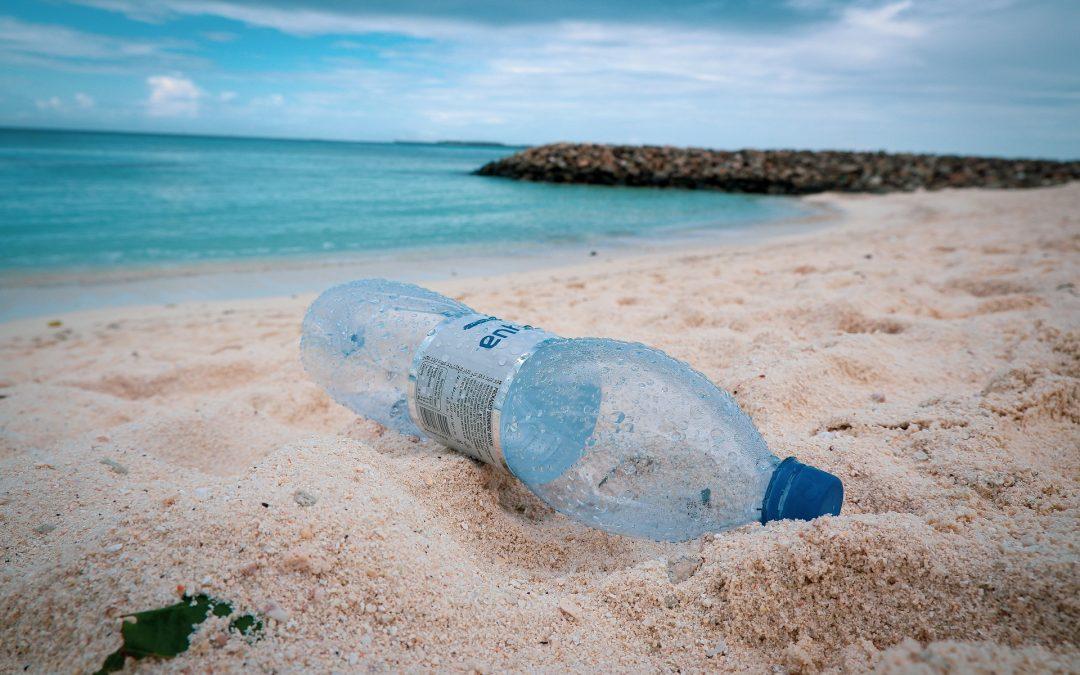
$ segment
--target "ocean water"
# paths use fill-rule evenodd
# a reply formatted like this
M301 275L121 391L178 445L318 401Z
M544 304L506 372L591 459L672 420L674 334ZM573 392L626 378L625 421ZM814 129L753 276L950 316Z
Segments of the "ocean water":
M536 184L469 175L483 163L513 152L514 148L433 144L359 143L19 130L0 130L0 271L15 274L108 268L172 266L213 261L334 256L447 246L588 243L615 237L655 236L669 231L743 228L807 213L795 199L685 191Z

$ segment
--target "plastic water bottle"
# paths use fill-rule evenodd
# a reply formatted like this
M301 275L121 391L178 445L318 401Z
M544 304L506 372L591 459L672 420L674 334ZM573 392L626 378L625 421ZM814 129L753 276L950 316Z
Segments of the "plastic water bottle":
M614 533L674 542L756 521L838 515L844 494L839 478L790 458L782 461L771 453L757 430L731 397L689 366L645 345L598 338L570 339L473 311L462 303L415 285L369 278L329 289L312 304L303 322L302 360L307 372L339 402L355 412L405 434L426 436L513 474L552 508L582 523Z

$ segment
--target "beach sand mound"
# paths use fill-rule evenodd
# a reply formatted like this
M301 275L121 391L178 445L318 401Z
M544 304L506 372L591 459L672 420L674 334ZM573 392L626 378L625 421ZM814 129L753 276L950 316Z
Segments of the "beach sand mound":
M0 574L0 671L93 671L119 646L121 615L174 603L181 593L205 592L263 618L266 628L256 642L228 632L224 620L207 621L193 635L191 649L169 661L144 662L162 670L275 670L444 669L574 671L863 671L936 673L959 670L1075 672L1080 669L1080 511L1080 184L1044 190L814 198L843 209L838 224L817 232L751 246L669 254L501 278L436 285L477 308L568 335L605 335L652 344L688 361L735 395L780 456L792 454L841 476L848 492L842 517L755 525L681 544L661 544L606 535L567 521L505 476L427 441L401 436L344 411L307 380L297 361L297 329L309 297L112 310L11 323L0 327L0 520L4 561Z

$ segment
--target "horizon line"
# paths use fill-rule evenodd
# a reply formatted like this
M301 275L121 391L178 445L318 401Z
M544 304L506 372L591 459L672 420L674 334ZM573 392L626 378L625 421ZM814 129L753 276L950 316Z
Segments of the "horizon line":
M399 139L379 140L284 136L277 136L171 131L159 131L112 129L103 129L51 126L23 126L0 123L0 131L17 131L59 133L107 134L141 136L162 136L188 138L199 138L221 140L255 140L318 143L367 144L394 145L410 144L423 145L463 145L514 148L529 148L531 144L508 143L494 140L464 139L449 139L427 140Z
M871 150L858 150L849 148L745 147L725 149L713 147L656 143L619 143L588 141L550 141L542 143L510 143L492 140L466 139L415 140L405 139L377 140L282 136L236 135L188 132L77 128L73 127L19 126L0 123L0 131L21 131L55 133L76 133L108 135L155 136L220 140L253 140L310 143L327 143L373 145L427 145L487 147L513 149L523 149L560 144L635 147L666 147L725 152L755 151L764 152L812 152L817 153L834 152L858 154L918 155L946 157L1042 161L1062 163L1080 162L1080 157L1066 158L1026 155L965 154L953 152L945 152L877 149Z

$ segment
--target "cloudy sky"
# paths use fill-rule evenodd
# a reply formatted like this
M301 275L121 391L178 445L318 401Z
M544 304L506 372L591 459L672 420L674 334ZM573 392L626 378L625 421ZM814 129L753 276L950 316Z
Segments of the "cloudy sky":
M1080 3L1075 0L907 0L667 1L639 3L617 0L465 1L377 0L371 2L203 0L82 0L78 2L5 0L0 6L0 125L376 140L486 139L517 143L575 140L736 147L854 148L1080 158Z

